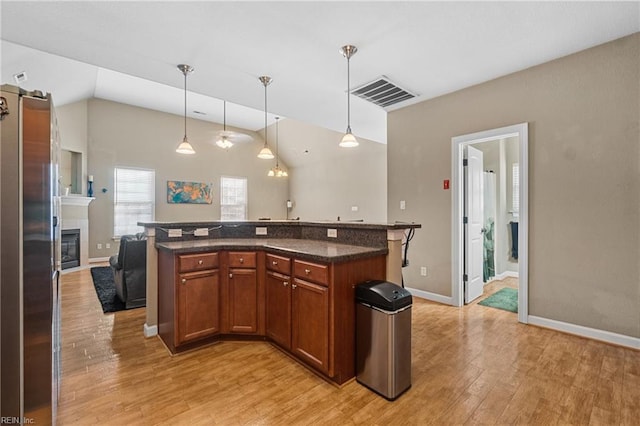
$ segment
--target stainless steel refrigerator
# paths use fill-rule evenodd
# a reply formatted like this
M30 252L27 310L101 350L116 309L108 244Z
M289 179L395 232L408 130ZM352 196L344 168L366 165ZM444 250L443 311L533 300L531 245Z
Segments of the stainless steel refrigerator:
M59 188L58 175L60 146L56 120L51 95L44 95L39 91L30 92L4 84L1 88L0 111L0 328L1 375L0 408L3 423L36 424L40 425L55 424L60 372L60 299L59 276L60 265Z

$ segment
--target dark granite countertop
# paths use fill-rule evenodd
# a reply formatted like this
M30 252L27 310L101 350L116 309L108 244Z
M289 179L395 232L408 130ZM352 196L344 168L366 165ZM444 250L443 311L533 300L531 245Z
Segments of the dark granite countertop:
M367 247L313 240L289 239L242 239L225 238L220 239L162 242L156 243L156 249L170 251L176 254L197 252L211 250L265 250L271 253L297 257L303 259L337 263L387 254L389 249L383 248Z
M382 229L387 230L417 228L421 228L421 224L400 222L398 223L371 223L355 221L310 221L288 220L259 220L257 221L187 221L181 222L177 221L171 222L154 221L152 222L138 222L138 226L151 227L168 227L172 228L185 227L207 227L218 226L229 227L245 225L262 226L306 226L315 227L338 228L367 229Z

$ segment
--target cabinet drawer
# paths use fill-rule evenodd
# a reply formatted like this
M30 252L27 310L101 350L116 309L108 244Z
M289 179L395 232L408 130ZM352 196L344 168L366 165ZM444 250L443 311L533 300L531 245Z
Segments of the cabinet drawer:
M271 254L266 254L266 265L267 269L274 271L279 272L286 275L290 275L290 268L291 262L290 258L284 257L279 256Z
M218 253L198 253L194 254L188 254L178 255L179 266L178 266L179 272L186 272L213 269L218 268Z
M328 269L329 269L328 265L325 265L302 261L300 260L294 260L294 275L297 277L314 282L321 284L328 285L329 281Z
M229 267L236 268L256 268L256 252L229 252Z

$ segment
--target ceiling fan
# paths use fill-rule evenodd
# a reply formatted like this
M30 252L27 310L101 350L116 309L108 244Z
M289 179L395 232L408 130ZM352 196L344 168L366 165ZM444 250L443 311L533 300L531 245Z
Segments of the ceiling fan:
M226 101L223 101L223 130L217 133L217 137L215 143L219 147L225 149L231 148L234 144L239 143L245 143L250 142L254 139L249 135L237 132L231 131L226 130Z

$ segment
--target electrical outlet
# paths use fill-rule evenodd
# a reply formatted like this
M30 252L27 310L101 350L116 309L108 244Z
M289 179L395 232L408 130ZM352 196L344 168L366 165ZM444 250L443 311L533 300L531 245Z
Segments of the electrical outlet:
M420 275L426 277L427 275L427 267L423 266L420 269Z
M352 206L351 209L351 211L356 212L358 211L358 206Z
M194 236L208 236L208 229L206 228L198 228L194 230Z
M406 204L405 200L401 200L400 203L400 208L401 210L405 210L406 208Z
M100 250L102 249L102 244L100 243L97 244L97 249Z
M327 237L332 238L337 238L337 229L327 229Z
M268 234L267 227L256 227L256 235L266 235Z
M106 249L110 249L111 247L110 243L106 243L105 246Z
M174 238L175 237L181 237L182 235L182 229L168 229L168 237Z

